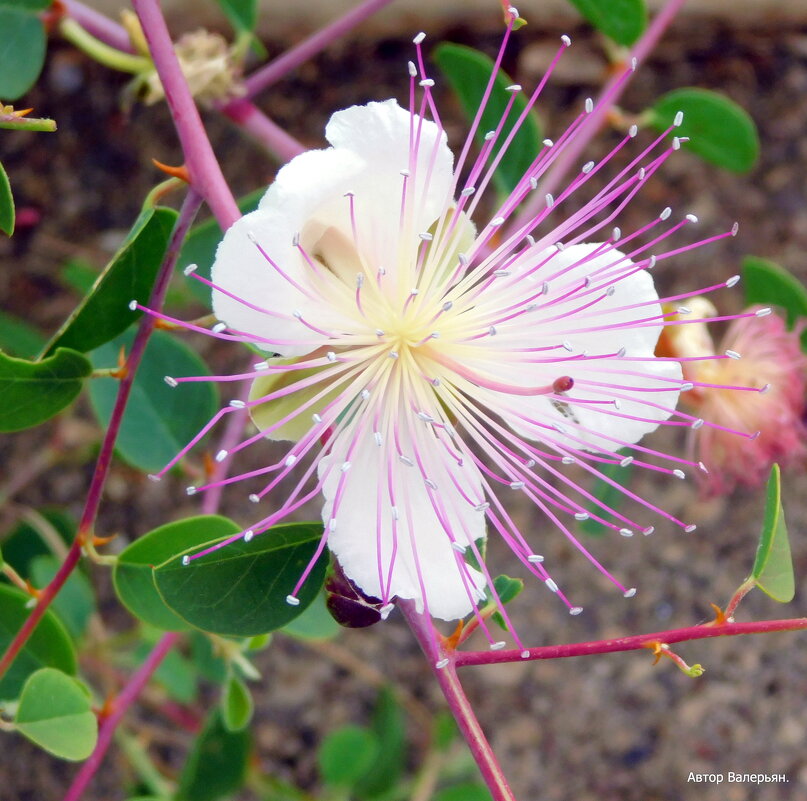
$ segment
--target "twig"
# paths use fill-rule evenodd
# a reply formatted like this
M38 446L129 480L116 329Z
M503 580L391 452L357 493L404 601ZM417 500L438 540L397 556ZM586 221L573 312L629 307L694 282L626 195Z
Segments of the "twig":
M156 68L161 81L176 130L179 137L192 185L210 207L223 230L227 230L241 215L234 198L224 178L176 55L166 23L162 15L158 0L133 0L133 6L138 16Z
M796 618L737 623L707 624L671 630L611 639L533 648L528 650L528 656L522 657L522 651L517 650L456 652L452 662L458 667L463 666L564 658L634 650L646 648L648 643L657 642L668 644L716 637L801 630L807 629L807 618Z

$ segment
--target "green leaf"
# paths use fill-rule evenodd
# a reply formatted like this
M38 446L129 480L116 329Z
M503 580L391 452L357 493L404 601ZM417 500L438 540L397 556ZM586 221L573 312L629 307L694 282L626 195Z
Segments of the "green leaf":
M221 713L223 725L227 731L232 732L241 731L247 727L252 717L254 706L251 694L245 683L238 676L232 675L228 678L223 690L221 701Z
M229 732L225 729L218 710L214 710L204 729L195 742L181 775L177 801L213 801L230 795L240 788L245 780L250 747L250 737L248 731Z
M180 252L177 262L176 270L183 271L188 265L197 264L197 274L209 280L217 246L222 239L223 233L215 218L210 218L192 228ZM251 192L237 201L239 210L244 214L256 209L260 200L265 193L265 188ZM211 298L211 292L208 286L191 277L186 280L189 287L197 298L209 306Z
M518 596L522 591L524 587L524 581L521 579L513 578L502 574L494 578L493 584L501 604L506 605ZM503 629L507 630L507 625L500 611L495 611L491 618ZM492 594L488 592L489 603L494 603Z
M69 635L54 613L48 610L0 682L0 700L12 700L17 698L26 679L39 668L52 667L72 675L76 673L76 653ZM30 614L28 606L31 597L15 588L0 584L0 653L5 651Z
M495 63L486 55L468 47L445 42L434 49L433 58L455 92L467 117L473 119L478 109ZM500 193L509 193L523 177L536 156L541 146L541 131L536 117L531 111L525 119L501 161L494 176L494 182ZM511 97L511 93L505 89L514 82L501 70L496 77L491 96L483 114L476 136L481 146L487 132L496 128ZM527 105L527 99L519 92L498 141L503 144L516 121ZM501 149L498 144L491 155L495 155Z
M213 415L218 405L216 388L211 382L187 382L173 388L165 384L165 376L210 375L207 366L191 348L167 333L158 331L152 334L134 381L129 402L125 411L116 445L117 452L128 463L146 472L157 472L172 459ZM89 388L92 408L103 426L107 426L117 395L118 381L111 378L100 378L92 381ZM121 346L130 351L135 332L129 331L89 354L93 364L97 368L115 366Z
M406 743L405 718L403 711L391 687L383 687L379 693L373 715L372 726L379 747L377 755L372 764L355 784L355 795L365 801L381 796L397 785L404 772L406 760Z
M773 464L767 486L765 516L761 536L751 576L761 590L780 603L790 602L795 594L795 580L786 524L780 496L780 472L778 464Z
M81 391L84 379L90 374L92 367L89 361L81 354L65 348L59 348L51 357L39 362L32 362L7 356L0 352L0 432L11 432L35 426L53 417L70 404Z
M228 666L226 661L214 651L210 637L199 631L194 631L189 635L192 661L200 676L216 684L223 684L228 674Z
M35 84L44 63L46 47L46 37L43 23L35 16L15 7L0 6L0 97L7 101L12 101L21 97Z
M68 318L46 347L45 356L51 353L58 347L69 347L82 352L90 351L108 342L126 330L143 312L130 310L128 304L134 299L143 305L147 303L178 215L174 209L156 207L144 210L133 227L133 232L96 280L90 292Z
M432 801L492 801L492 797L488 789L481 784L469 782L442 789L432 796Z
M380 746L374 734L365 728L353 725L346 725L331 733L325 738L317 754L317 761L323 782L332 787L349 787L355 784L373 764L379 754Z
M592 495L600 502L611 509L617 510L625 498L624 493L617 487L602 478L597 477L591 490ZM599 470L603 477L608 478L623 486L627 486L633 472L632 465L621 466L618 462L600 465ZM601 523L590 518L580 523L580 529L590 536L601 536L610 530ZM607 518L607 514L601 505L590 501L586 504L586 509L590 513Z
M95 597L91 586L86 576L81 571L73 571L53 601L52 607L59 616L72 636L77 639L83 635L91 617L95 610ZM36 556L30 563L30 577L34 585L39 588L46 586L53 579L61 565L61 561L51 554Z
M10 8L18 10L27 10L31 12L43 11L49 8L52 4L54 0L0 0L0 9L5 8Z
M92 289L94 285L99 278L99 271L88 263L78 259L68 259L62 267L59 276L61 282L78 293L83 296L88 294Z
M620 45L629 46L636 42L647 26L647 9L644 0L570 0L584 18L599 31Z
M289 623L283 627L282 632L303 640L309 640L318 641L332 639L338 635L341 630L340 626L334 619L326 607L324 595L320 592L305 611Z
M218 0L220 6L223 12L234 27L239 31L253 31L256 25L258 13L258 4L257 0Z
M754 121L741 107L722 94L708 90L696 88L683 88L669 93L658 99L648 114L649 123L659 131L664 131L672 124L677 113L681 111L684 115L683 123L675 130L675 136L691 138L683 146L710 163L738 173L749 171L756 163L759 155L759 138Z
M36 329L25 321L8 314L0 312L0 349L20 358L33 359L41 350L45 342L45 337Z
M9 180L4 168L0 162L0 229L9 236L13 234L15 222L15 210L13 197Z
M240 539L222 548L183 565L181 553L156 568L154 578L158 591L167 605L182 618L199 629L223 635L240 637L257 635L281 628L302 612L314 599L322 587L328 556L324 551L298 594L299 606L291 606L285 600L316 551L322 535L322 525L314 523L294 523L277 526L247 542ZM189 553L208 543L200 537L195 547L185 547L185 553Z
M15 724L18 731L39 746L58 757L71 761L85 760L94 750L98 733L97 720L91 709L91 701L89 693L77 680L54 668L44 668L32 674L24 685L15 718Z
M742 261L742 275L747 305L777 305L786 311L787 326L791 329L800 318L807 316L807 288L795 277L781 266L771 261L753 256L745 256ZM807 330L801 334L802 348L807 350Z
M164 630L175 631L187 630L189 625L166 606L154 584L152 567L159 564L204 542L214 541L236 533L241 529L236 523L224 517L210 515L193 517L160 526L137 539L120 554L113 570L113 582L116 593L123 604L132 614L149 624Z

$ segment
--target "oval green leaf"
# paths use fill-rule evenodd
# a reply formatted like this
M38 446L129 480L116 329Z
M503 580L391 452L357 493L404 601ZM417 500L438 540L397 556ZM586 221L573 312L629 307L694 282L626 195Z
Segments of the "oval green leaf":
M317 754L317 761L323 782L332 787L349 787L357 783L372 766L379 753L380 747L377 737L368 729L353 725L347 725L329 734L323 741Z
M780 603L786 603L792 600L795 594L795 580L787 529L781 501L780 470L778 464L773 464L767 485L765 515L760 541L751 576L762 591Z
M150 473L157 472L170 461L214 414L218 405L216 388L211 382L188 382L173 388L165 384L165 376L210 375L208 368L195 352L183 343L165 332L156 331L151 336L135 378L116 444L117 453L131 465ZM118 382L110 377L92 380L89 390L92 407L103 426L107 425L117 396ZM115 366L121 346L130 351L134 333L130 331L92 352L89 357L97 368Z
M570 0L584 18L599 31L620 45L629 46L636 42L647 26L647 9L644 0Z
M445 42L434 49L433 58L457 95L464 112L470 121L475 117L495 63L486 55L470 47ZM541 132L535 113L529 112L504 155L494 175L494 182L499 191L506 194L513 190L534 160L541 146ZM478 143L482 144L486 133L496 128L512 95L505 89L514 82L501 70L496 77L490 98L483 114L476 134ZM498 140L502 145L527 105L527 98L519 92ZM500 148L498 144L491 155L495 157Z
M219 711L215 710L209 719L203 731L195 741L181 775L177 801L216 801L221 798L230 796L242 786L245 780L250 747L250 734L246 731L230 732L225 729Z
M24 685L15 718L15 725L19 732L42 748L60 758L71 761L84 760L91 754L97 741L98 727L96 716L92 712L89 692L81 686L77 680L54 668L44 668L32 674Z
M266 633L282 627L303 612L314 599L323 585L328 554L323 551L298 595L299 606L290 606L285 599L314 555L322 535L322 525L314 523L294 523L277 526L247 542L240 539L218 550L183 565L181 553L154 570L154 578L158 591L165 602L174 612L193 626L206 631L227 636L245 637ZM187 548L187 554L200 548Z
M41 71L44 61L46 49L46 37L43 24L38 18L22 9L0 6L0 98L6 101L13 101L25 94L35 83Z
M15 210L13 197L9 180L4 168L0 162L0 229L9 236L13 234L15 222Z
M45 355L52 353L57 347L69 347L84 353L97 348L123 332L143 313L139 311L131 311L127 305L134 299L143 305L147 303L178 215L174 209L157 207L144 210L136 222L129 237L96 280L90 291L46 346Z
M209 515L189 518L164 525L147 533L128 546L119 556L113 571L113 584L119 599L132 614L149 624L161 629L171 631L180 631L189 629L189 624L168 608L154 586L152 568L165 562L175 556L206 542L216 541L241 531L237 524L225 517Z
M675 131L676 136L690 138L683 146L710 163L738 173L746 172L756 164L759 154L759 138L754 121L741 107L722 94L708 90L696 88L683 88L663 95L649 111L648 118L651 125L660 131L664 131L672 124L677 113L681 111L684 115L683 123Z
M0 352L0 432L11 432L33 427L53 417L70 404L81 391L84 379L93 371L90 362L81 354L65 348L60 348L52 356L39 362L33 362L8 356Z
M807 288L794 276L781 266L771 261L753 256L745 256L742 261L742 273L746 304L775 305L785 310L788 327L792 328L798 319L807 316ZM802 338L803 345L807 345L807 332Z
M241 731L247 727L252 717L254 706L251 694L247 686L238 676L230 675L227 680L222 693L221 708L222 723L227 731L232 732Z
M17 698L27 678L41 667L52 667L72 675L76 673L76 653L71 640L64 626L52 612L48 610L0 682L0 700L13 700ZM31 597L15 588L0 584L0 652L4 652L31 613L27 605Z

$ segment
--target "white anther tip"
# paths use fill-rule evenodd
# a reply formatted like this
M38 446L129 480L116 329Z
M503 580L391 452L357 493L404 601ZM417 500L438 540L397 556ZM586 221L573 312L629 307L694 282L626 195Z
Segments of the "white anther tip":
M556 593L560 590L557 584L554 580L550 578L546 578L544 581L546 586L551 592Z
M619 534L624 537L632 537L634 533L631 529L626 528L623 528L619 529Z
M741 354L736 351L732 350L726 350L724 355L731 359L738 360L741 358Z
M756 317L764 317L770 315L772 312L771 308L767 307L758 310L754 313Z
M496 641L498 642L491 643L489 647L490 647L490 650L499 650L503 649L506 645L505 641Z
M245 542L249 542L253 539L255 532L252 530L248 530L244 532L243 537L243 541Z
M560 37L563 45L568 48L571 44L571 37L565 34Z
M158 475L154 474L148 474L147 477L148 480L155 483L162 481L162 477Z
M300 602L299 598L291 594L286 596L286 603L291 606L299 606Z
M727 288L731 288L735 286L740 280L741 276L739 275L735 275L728 279L725 284Z
M537 554L531 554L527 556L527 561L531 563L542 563L544 560L544 556Z
M673 122L673 127L678 127L682 124L684 119L684 115L683 111L679 110L675 115Z
M686 215L685 219L690 222L693 223L697 223L699 218L695 215L690 213Z
M577 606L569 608L569 614L573 616L577 616L583 612L583 607Z
M128 304L128 308L132 311L136 311L137 310L138 302L137 300L131 300Z
M186 555L183 556L181 561L183 566L188 566L190 563L190 556L186 554Z
M585 103L585 109L586 113L592 113L594 109L594 104L592 98L586 98Z
M643 530L642 532L644 536L649 536L653 534L655 530L655 527L651 525L644 529Z
M169 387L174 388L178 387L178 383L176 379L170 376L164 376L164 381Z
M259 503L260 499L259 495L253 493L248 496L248 500L253 503Z
M686 533L690 533L694 532L697 528L696 524L691 524L684 527L684 532Z
M449 662L449 658L443 658L435 663L435 667L436 669L441 670L448 666Z
M627 598L631 598L635 596L637 592L637 588L629 588L631 589L627 589L623 594L623 597Z
M186 495L191 496L195 495L197 493L197 489L195 486L191 485L185 488Z
M198 270L198 264L188 264L183 270L184 275L189 276Z
M228 456L228 451L225 449L221 449L216 453L215 457L215 461L219 463L223 462Z
M524 650L520 653L520 657L523 659L527 659L531 656L529 650Z
M685 475L684 471L679 469L676 469L672 471L672 475L681 480L685 480Z

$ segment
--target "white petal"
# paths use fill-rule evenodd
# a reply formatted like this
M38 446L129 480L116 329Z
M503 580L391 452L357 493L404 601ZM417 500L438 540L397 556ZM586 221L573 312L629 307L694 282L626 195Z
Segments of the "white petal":
M365 430L358 445L350 454L351 470L342 473L338 467L345 462L354 432L339 434L331 455L320 461L319 476L330 470L322 488L325 498L323 517L326 527L335 516L335 529L329 533L328 544L346 574L368 595L383 597L378 565L381 561L385 587L394 544L398 546L387 594L423 602L422 580L429 612L432 616L447 620L460 619L473 609L469 591L481 591L486 583L481 573L465 564L461 555L452 548L447 528L456 542L464 546L485 536L485 517L460 496L439 456L440 451L420 451L429 472L428 477L439 489L429 490L417 465L406 467L386 447L378 447L372 435ZM469 498L482 498L480 477L476 467L466 461L463 466L451 468L454 476ZM390 455L392 460L395 511L390 500L387 482L387 468ZM412 455L412 439L402 430L399 442L403 450ZM439 497L446 525L441 520L430 497L430 492ZM334 512L334 501L338 491L341 498ZM434 449L444 447L434 440L431 444ZM468 584L463 583L462 571Z

